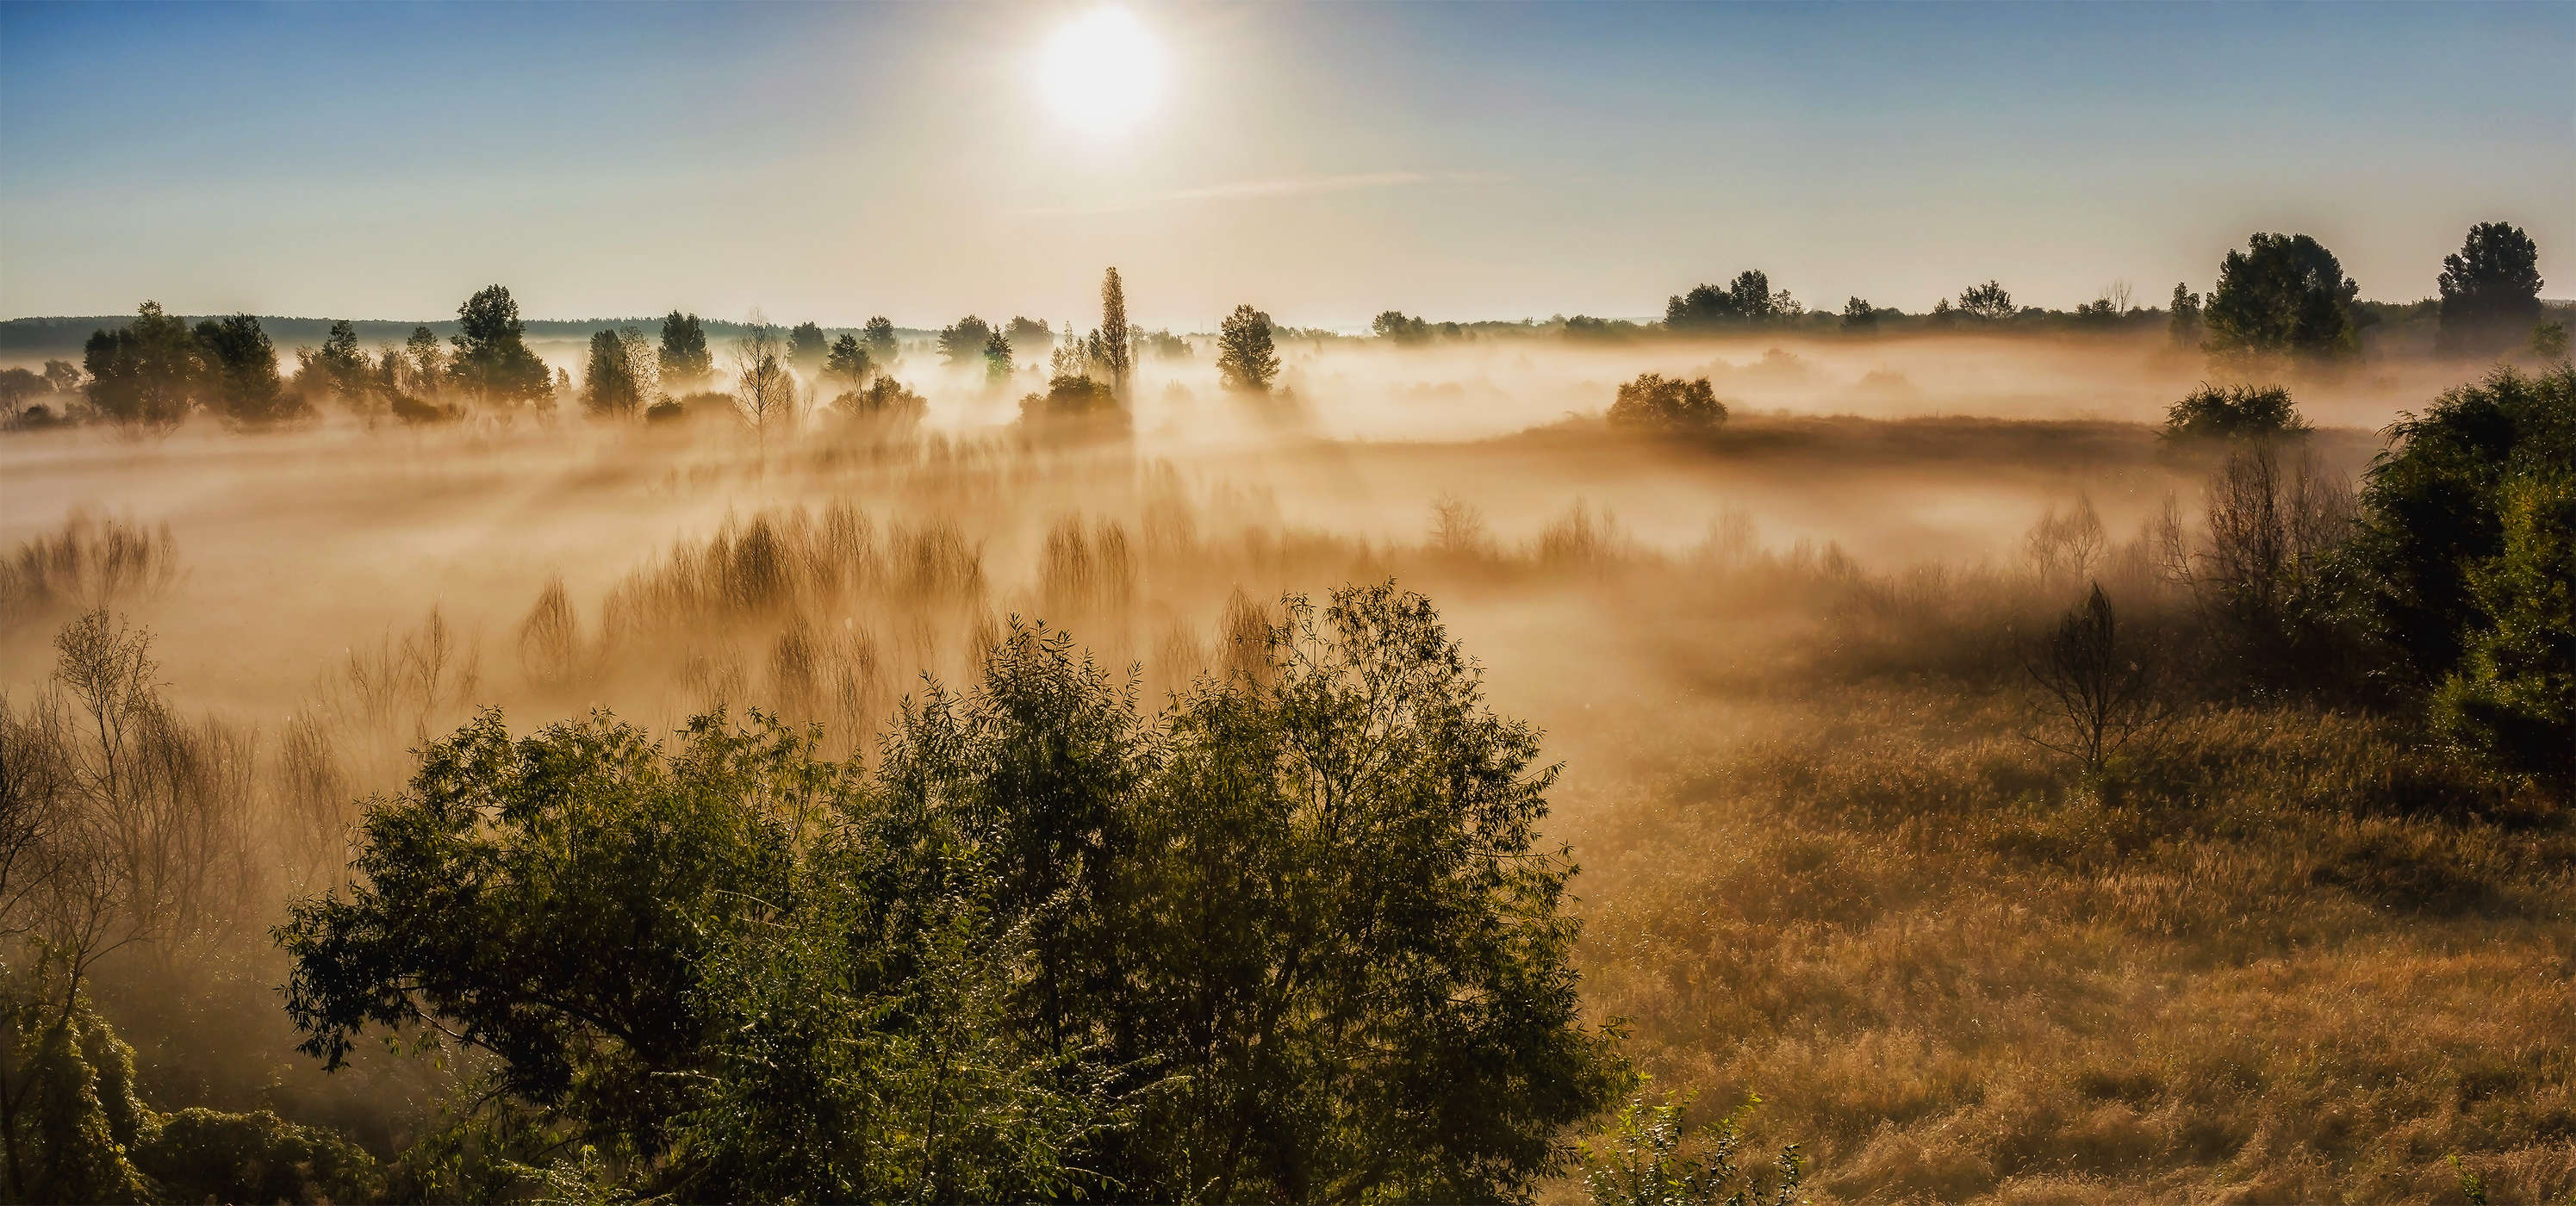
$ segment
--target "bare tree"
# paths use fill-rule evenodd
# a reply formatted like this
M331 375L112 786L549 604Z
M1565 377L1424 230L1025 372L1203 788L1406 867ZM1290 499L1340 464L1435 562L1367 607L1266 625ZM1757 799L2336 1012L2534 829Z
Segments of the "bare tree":
M2068 611L2040 643L2026 668L2042 693L2039 722L2023 735L2035 745L2077 760L2089 772L2098 772L2113 753L2157 726L2167 717L2151 644L2123 634L2108 594L2095 582L2084 601Z
M797 386L787 359L788 343L779 330L756 311L747 322L746 333L735 342L736 400L759 439L764 454L772 429L792 430L796 418Z

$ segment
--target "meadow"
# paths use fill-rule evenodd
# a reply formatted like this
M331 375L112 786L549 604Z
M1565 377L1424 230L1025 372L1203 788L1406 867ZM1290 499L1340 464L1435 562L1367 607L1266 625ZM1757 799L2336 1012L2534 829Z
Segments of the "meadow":
M968 684L1017 619L1058 628L1151 706L1246 665L1287 596L1388 581L1426 596L1481 672L1494 711L1536 725L1556 779L1540 842L1570 851L1583 1018L1615 1027L1648 1095L1714 1119L1745 1101L1748 1151L1800 1145L1810 1201L2534 1201L2576 1192L2576 832L2545 790L2456 756L2401 712L2207 670L2232 656L2193 588L2224 456L2159 439L2166 410L2209 371L2154 337L1685 340L1600 349L1507 340L1420 349L1284 340L1279 393L1245 399L1186 361L1140 367L1130 431L1077 440L1007 423L1018 389L896 367L930 402L920 430L891 433L815 414L781 439L720 422L615 426L563 416L418 427L328 421L250 436L195 423L147 440L85 427L1 439L0 683L22 703L57 670L57 636L93 606L150 637L153 688L188 722L185 919L99 961L91 993L136 1052L135 1091L156 1109L263 1110L344 1133L389 1163L433 1129L474 1063L382 1046L325 1075L277 1007L287 961L270 939L292 902L343 882L365 799L401 789L421 747L494 707L516 733L598 708L659 734L719 707L817 727L826 751L873 760L896 712L935 682ZM2032 650L2097 581L2167 666L2155 722L2098 768L2053 752ZM2385 445L2381 428L2473 374L2454 363L2392 358L2297 382L2302 465L2324 483L2355 482ZM1732 413L1708 434L1645 436L1600 421L1620 383L1648 370L1710 380ZM1581 1186L1559 1174L1539 1196L1577 1201Z

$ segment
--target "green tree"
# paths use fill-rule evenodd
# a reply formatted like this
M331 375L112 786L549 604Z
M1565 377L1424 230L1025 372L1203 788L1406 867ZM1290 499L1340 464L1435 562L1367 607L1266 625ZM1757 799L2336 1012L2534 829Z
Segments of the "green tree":
M1974 321L1992 323L2011 318L2018 312L2012 297L1995 279L1963 290L1959 296L1956 313Z
M971 314L942 329L938 338L938 348L944 363L953 369L981 364L988 341L995 333L988 324Z
M212 408L236 424L259 426L305 414L304 400L288 393L279 372L276 351L255 315L239 314L199 322L194 333L197 346L202 349L206 380L203 395Z
M459 306L460 333L450 338L455 350L446 367L449 378L467 391L484 400L513 406L549 399L555 386L552 372L526 345L518 305L504 286L491 285L475 294Z
M826 357L825 374L841 384L843 393L856 390L865 384L871 370L871 360L868 352L855 334L844 333L833 342Z
M2228 252L2202 314L2211 350L2222 353L2285 354L2315 357L2350 356L2358 353L2358 338L2351 311L2358 285L2344 274L2335 256L2309 236L2257 233L2250 238L2248 250Z
M864 327L863 343L875 365L890 369L894 366L900 351L899 341L891 320L882 315L869 318Z
M2576 472L2563 464L2506 482L2498 502L2499 535L2496 556L2469 565L2464 575L2466 603L2483 622L2465 635L2459 664L2434 692L2431 715L2438 730L2502 766L2564 787L2576 787Z
M1100 358L1113 394L1123 402L1129 397L1133 367L1133 331L1128 317L1122 278L1114 266L1105 270L1101 289L1102 317L1098 332L1101 337Z
M1201 684L1153 723L1062 635L1015 625L964 696L934 687L898 715L875 773L816 756L817 735L702 716L666 748L601 714L513 740L495 713L426 748L408 792L370 808L351 886L297 906L278 936L293 959L288 1006L311 1052L336 1065L364 1030L431 1023L490 1054L494 1090L539 1112L550 1143L604 1148L625 1191L710 1200L982 1200L1098 1196L1137 1200L1512 1200L1557 1165L1556 1137L1626 1083L1608 1035L1579 1026L1565 859L1535 844L1553 768L1534 768L1537 734L1486 709L1474 671L1423 600L1383 586L1339 591L1323 613L1292 597L1260 667Z
M2565 469L2576 462L2576 371L2562 367L2534 376L2501 369L2481 382L2449 391L2423 413L2403 418L2390 429L2390 448L2370 470L2360 496L2359 525L2345 552L2367 625L2388 650L2400 685L2449 696L2444 713L2455 734L2468 735L2476 723L2503 735L2516 691L2537 715L2552 707L2547 667L2564 649L2541 639L2556 603L2548 592L2518 596L2514 592L2536 586L2565 553Z
M632 418L640 411L643 391L630 364L627 344L615 330L601 330L591 336L583 386L583 404L591 414L611 418Z
M1249 305L1240 305L1222 322L1218 340L1219 353L1216 365L1225 388L1246 392L1267 393L1281 366L1273 341L1271 320L1267 314Z
M192 405L204 354L183 320L165 314L157 302L146 301L139 307L136 319L122 328L95 331L86 342L84 356L89 404L99 415L122 425L167 429L183 421Z
M1388 310L1377 315L1372 322L1372 331L1377 337L1401 344L1420 344L1428 341L1431 333L1430 326L1418 317L1407 316L1399 310Z
M2190 290L2185 283L2178 282L2171 295L2167 324L2168 334L2172 343L2179 347L2196 348L2201 344L2203 336L2202 298Z
M702 387L714 374L714 363L698 316L674 310L665 317L661 326L658 359L661 378L665 387L676 394Z
M2473 224L2460 251L2447 256L2437 282L2440 299L2439 347L2450 354L2484 356L2507 350L2524 340L2541 318L2540 291L2544 283L2539 273L2537 246L2525 231L2501 221Z
M1606 417L1613 426L1639 429L1677 431L1709 431L1723 424L1728 416L1727 407L1716 398L1708 378L1685 380L1648 373L1618 387L1616 397Z
M1010 340L1000 330L987 333L982 352L988 380L997 383L1005 381L1015 372L1013 348Z
M809 321L794 326L789 333L788 362L797 370L810 376L821 370L828 354L830 341L819 324Z
M1056 343L1055 333L1047 322L1014 315L1002 332L1018 356L1036 359L1052 351ZM1067 337L1072 338L1073 331L1068 326Z

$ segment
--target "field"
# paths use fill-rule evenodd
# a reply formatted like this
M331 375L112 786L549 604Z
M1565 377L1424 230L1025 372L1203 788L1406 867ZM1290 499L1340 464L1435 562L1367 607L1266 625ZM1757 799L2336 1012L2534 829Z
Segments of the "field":
M2201 639L2186 592L2155 572L2159 523L2197 526L2209 464L2161 447L2154 424L2199 373L2157 340L1675 344L1587 352L1531 343L1417 352L1288 343L1285 401L1230 399L1190 365L1147 370L1130 437L1057 441L1006 426L1007 396L930 377L931 427L899 440L816 423L785 440L718 426L596 428L575 418L425 429L325 426L246 438L196 425L152 441L85 431L15 435L0 445L13 592L0 636L0 681L21 697L52 671L55 632L92 601L146 631L170 698L210 720L200 926L103 961L94 993L137 1050L139 1091L157 1107L270 1108L393 1154L421 1132L459 1071L381 1050L328 1077L303 1055L275 1002L285 964L266 938L290 900L338 882L361 798L400 787L416 746L495 706L516 731L599 707L661 732L720 704L822 726L828 748L870 755L886 719L929 678L961 683L1015 617L1061 628L1154 701L1228 665L1284 594L1387 580L1427 595L1483 671L1495 710L1536 723L1562 772L1542 836L1571 849L1585 1014L1624 1021L1626 1056L1706 1118L1757 1094L1752 1145L1801 1144L1812 1200L2213 1201L2538 1199L2576 1189L2576 838L2561 809L2433 750L2405 719L2278 696L2178 687L2172 717L2093 775L2038 746L2029 646L2095 580L2185 641ZM2322 471L2350 480L2382 446L2377 428L2452 382L2425 368L2360 370L2299 389ZM1648 368L1712 377L1734 414L1715 435L1653 440L1605 428L1596 417L1617 382Z

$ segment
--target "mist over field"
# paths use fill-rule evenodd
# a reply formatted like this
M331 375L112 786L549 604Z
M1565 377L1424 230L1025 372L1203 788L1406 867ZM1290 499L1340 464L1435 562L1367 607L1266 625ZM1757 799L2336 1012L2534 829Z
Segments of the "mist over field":
M1652 6L72 5L0 6L0 1202L1515 1202L1536 1204L2570 1202L2576 1187L2576 383L2566 286L2576 10L2563 6Z

